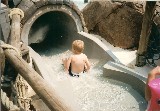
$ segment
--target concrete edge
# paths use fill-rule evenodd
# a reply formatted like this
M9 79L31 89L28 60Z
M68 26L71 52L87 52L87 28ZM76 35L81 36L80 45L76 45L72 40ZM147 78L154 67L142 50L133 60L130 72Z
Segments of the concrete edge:
M118 69L122 70L127 73L138 78L143 81L146 81L147 78L145 76L139 75L141 74L137 72L132 69L129 68L121 64L110 61L108 61L107 64L109 64L114 67ZM104 66L105 68L105 65Z
M50 12L59 11L64 13L71 17L75 23L75 25L78 27L76 27L78 31L83 31L83 24L81 23L81 19L79 15L70 7L63 5L43 5L45 6L41 7L35 11L33 15L28 19L26 21L23 25L21 33L21 38L24 43L28 45L28 37L30 29L35 21L41 16L46 13Z
M145 88L146 80L147 78L143 76L131 69L130 69L127 67L121 64L116 63L111 61L108 61L103 67L103 75L112 79L120 81L125 83L131 85L133 89L137 91L144 99L145 97Z
M117 63L118 63L122 64L118 58L112 53L112 51L107 48L107 47L101 40L94 36L88 33L84 32L77 32L80 34L90 39L99 45L111 58Z

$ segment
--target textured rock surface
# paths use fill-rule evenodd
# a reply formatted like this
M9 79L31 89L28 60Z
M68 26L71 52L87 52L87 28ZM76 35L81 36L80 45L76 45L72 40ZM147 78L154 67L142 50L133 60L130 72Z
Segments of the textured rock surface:
M126 4L120 3L114 3L107 1L93 1L89 3L83 10L84 19L86 23L86 25L89 31L90 32L94 31L94 33L97 33L104 38L113 45L116 46L126 49L126 48L130 48L137 47L138 45L141 30L142 18L143 18L142 14L138 10L133 7L134 5L131 3L124 3Z
M160 1L155 4L157 4L155 13L156 15L154 18L155 23L158 24L158 28L160 25ZM160 29L160 28L159 27L159 29Z

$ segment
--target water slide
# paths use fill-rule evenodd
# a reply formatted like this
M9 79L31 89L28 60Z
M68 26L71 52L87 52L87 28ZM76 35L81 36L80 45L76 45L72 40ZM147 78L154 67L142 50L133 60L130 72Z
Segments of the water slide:
M69 50L73 39L70 39L70 41L66 41L69 43L63 44L63 46L59 46L59 44L56 44L55 47L47 47L47 49L40 48L40 46L36 46L39 44L36 44L30 45L34 48L29 47L30 56L31 56L34 67L37 72L52 86L63 99L65 101L74 107L79 110L81 110L78 104L79 103L76 103L77 100L75 96L74 97L73 88L74 87L71 83L70 77L64 73L63 72L63 66L61 60L61 58L70 54ZM84 38L85 46L85 53L86 53L88 49L93 50L97 50L98 53L102 55L100 56L94 51L89 52L91 53L87 53L88 56L92 62L92 66L97 67L101 67L102 70L102 66L106 63L107 59L110 59L108 55L108 58L105 52L104 51L104 50L99 47L96 47L99 45L92 41L88 42L89 39ZM35 95L33 95L33 102L32 102L35 107L40 109L49 110L42 101L43 100L38 99L38 102ZM53 56L56 55L55 58L52 59L52 55ZM35 49L36 51L32 50ZM39 52L40 54L36 53ZM57 65L54 67L52 66ZM59 41L56 42L59 43ZM61 73L58 72L61 71ZM34 99L35 97L35 101Z
M132 86L128 85L126 79L130 80L128 73L132 72L132 74L135 74L134 71L121 66L121 64L118 60L112 53L99 39L84 32L80 32L80 33L73 37L71 37L63 42L63 38L56 42L52 39L45 40L41 43L31 44L30 53L31 58L32 58L35 70L52 86L63 99L65 101L80 111L87 111L108 110L106 109L113 110L117 110L120 108L121 110L128 109L137 111L146 109L146 103L143 97L135 90L132 88L138 89L137 84L133 83ZM64 73L61 59L62 57L70 55L71 44L74 39L79 39L83 40L85 44L85 48L84 52L88 57L91 63L92 67L89 74L84 74L78 78L74 78L69 76ZM36 107L43 108L49 110L45 105L40 99L33 99L32 104ZM123 83L119 81L113 80L111 76L112 74L117 76L117 78L120 78L127 83ZM132 76L131 76L134 81L139 82ZM54 41L53 43L47 42L49 41ZM127 77L123 78L125 73ZM113 104L117 104L116 107L112 105ZM143 83L143 77L141 77L142 81ZM129 100L130 101L126 101L126 99ZM123 69L127 69L126 71Z

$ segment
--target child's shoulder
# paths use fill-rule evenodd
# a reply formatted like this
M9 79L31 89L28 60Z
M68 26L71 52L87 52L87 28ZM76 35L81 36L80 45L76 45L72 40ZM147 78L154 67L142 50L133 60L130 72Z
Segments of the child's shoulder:
M86 58L87 58L86 54L82 53L82 56Z

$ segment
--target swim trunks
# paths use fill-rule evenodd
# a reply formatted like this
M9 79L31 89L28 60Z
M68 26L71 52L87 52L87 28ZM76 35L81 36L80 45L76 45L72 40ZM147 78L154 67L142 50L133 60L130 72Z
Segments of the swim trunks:
M75 73L71 71L69 74L74 77L79 77L81 73L82 74L84 72L79 73Z
M75 73L71 71L71 65L70 63L69 70L69 75L73 77L79 77L80 75L81 74L85 72L85 67L83 71L84 72L79 73Z

